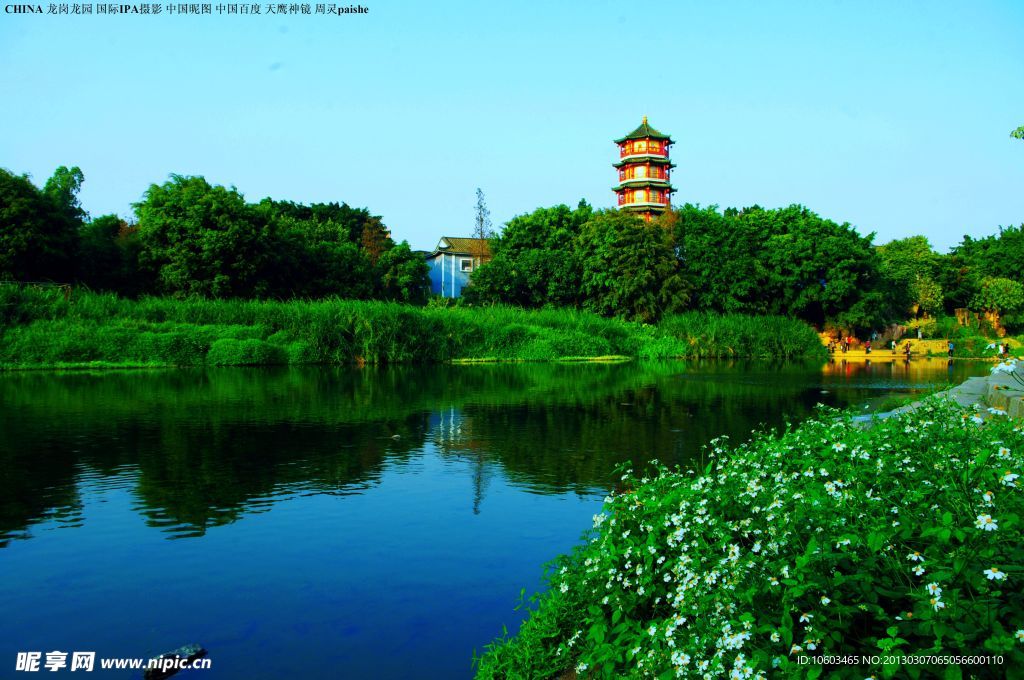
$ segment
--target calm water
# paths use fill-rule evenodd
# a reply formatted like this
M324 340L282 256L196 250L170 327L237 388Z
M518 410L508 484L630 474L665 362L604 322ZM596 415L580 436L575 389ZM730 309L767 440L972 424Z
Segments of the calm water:
M196 641L209 649L213 670L182 673L181 678L469 677L472 652L521 620L514 608L521 588L536 589L543 563L574 545L612 484L614 467L626 460L683 463L700 456L701 445L721 433L742 439L754 427L804 419L818 402L867 410L889 407L900 396L986 372L985 363L925 361L816 366L707 363L431 367L385 369L246 369L0 374L0 677L14 676L16 651L95 651L99 657L153 656Z

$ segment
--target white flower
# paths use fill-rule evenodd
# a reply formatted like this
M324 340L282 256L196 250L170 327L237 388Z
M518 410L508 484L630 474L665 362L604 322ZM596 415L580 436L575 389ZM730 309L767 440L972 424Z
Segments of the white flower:
M1000 480L1000 481L1004 486L1013 487L1017 486L1016 480L1018 479L1019 475L1008 470L1004 472L1004 473Z
M657 629L656 625L652 625L647 631L650 636L652 636L656 635L657 631Z
M770 635L771 642L776 643L780 641L780 636L778 632L772 632L771 637Z
M941 597L942 591L941 587L936 583L929 583L926 587L929 594L936 597Z
M980 514L977 518L975 523L977 528L987 531L992 531L998 529L997 520L986 514Z
M1004 447L1000 447L997 454L999 458L1003 458L1004 459L1009 457L1011 453L1010 449Z
M587 670L589 666L585 663L581 663L576 668L577 672L581 672L581 673Z
M813 615L808 613L802 613L799 619L799 622L804 623L809 622L813 617Z
M826 605L830 604L831 600L826 596L822 596L820 599L822 605Z
M920 552L914 551L916 552L911 553L907 555L907 559L913 562L923 562L924 558Z
M925 572L926 571L924 567L920 564L915 566L912 570L913 573L918 576L922 576Z
M944 603L937 598L931 598L929 603L933 606L934 612L946 607Z
M1018 641L1023 642L1024 642L1024 629L1020 629L1015 632L1015 637Z
M1006 579L1006 574L998 569L994 567L993 568L987 569L983 572L989 580L1001 581Z

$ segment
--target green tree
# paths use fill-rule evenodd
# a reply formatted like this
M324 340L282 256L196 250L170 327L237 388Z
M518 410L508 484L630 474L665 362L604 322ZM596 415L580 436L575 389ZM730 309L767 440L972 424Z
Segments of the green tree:
M77 230L79 223L50 196L36 187L26 175L17 175L0 168L0 278L20 280L49 280L70 283L74 278L73 264L77 245Z
M1000 227L998 233L977 239L966 236L953 252L960 257L964 265L973 271L979 281L986 277L1000 277L1020 280L1024 275L1021 268L1024 261L1024 225L1016 227Z
M76 166L69 168L60 165L44 185L43 192L61 210L73 221L82 222L88 217L87 213L82 209L78 195L85 180L84 175L80 169Z
M119 241L127 227L126 223L116 215L104 215L88 222L81 227L78 274L81 281L92 288L102 290L116 290L120 288L125 266L122 249L119 245Z
M971 309L984 312L993 323L998 327L1001 315L1014 313L1024 309L1024 285L1011 279L996 277L986 277L981 282L978 292L972 301Z
M429 274L429 266L420 254L413 252L405 240L382 253L377 266L381 283L381 295L386 299L418 304L425 302L430 289Z
M821 217L800 205L771 210L754 206L742 210L728 209L720 214L716 205L706 208L686 204L672 215L682 274L694 293L694 308L712 311L795 316L818 325L857 308L858 323L879 323L891 314L884 295L871 295L871 309L860 303L879 286L879 261L871 244L872 236L862 237L848 224L839 224Z
M575 210L561 204L551 208L539 208L531 213L514 217L505 227L500 235L490 240L492 259L474 272L470 285L466 290L466 299L472 302L501 302L529 307L537 307L546 305L575 306L581 302L581 273L579 256L576 249L578 237L583 226L593 216L593 210L585 201L581 201Z
M1024 126L1021 126L1012 131L1010 134L1011 137L1024 140Z
M655 322L664 314L683 309L689 297L679 269L671 233L658 223L646 223L639 218L624 212L613 210L598 213L585 224L577 240L577 249L580 254L583 302L583 307L607 316L617 316L645 322Z
M691 285L693 293L692 305L695 309L728 313L762 314L767 312L768 302L765 289L768 274L761 256L765 235L757 232L753 223L738 218L738 211L732 210L721 213L715 205L703 208L698 205L686 204L673 212L669 218L672 222L683 276Z
M876 248L880 258L881 272L896 308L903 313L922 313L933 314L942 308L942 287L936 280L939 267L939 256L932 248L925 236L913 236L907 238L895 240Z
M209 297L260 297L270 294L269 276L276 244L273 220L247 203L237 189L210 185L204 178L172 175L170 180L161 185L152 184L135 207L143 249L141 256L142 264L153 272L159 291L177 296L199 295Z

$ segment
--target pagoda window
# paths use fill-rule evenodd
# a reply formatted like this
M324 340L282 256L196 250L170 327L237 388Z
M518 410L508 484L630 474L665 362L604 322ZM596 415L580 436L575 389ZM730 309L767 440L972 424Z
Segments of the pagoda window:
M626 176L625 170L621 170L620 168L619 173L619 179L621 180L625 179L625 174Z
M660 152L661 148L659 142L653 141L651 142L650 143L650 150L656 152Z
M634 152L645 152L647 148L647 143L644 141L639 141L634 144Z
M634 192L634 202L647 202L647 194L646 190L638 190Z
M648 176L648 170L647 166L639 166L635 168L635 177L640 178L644 178Z

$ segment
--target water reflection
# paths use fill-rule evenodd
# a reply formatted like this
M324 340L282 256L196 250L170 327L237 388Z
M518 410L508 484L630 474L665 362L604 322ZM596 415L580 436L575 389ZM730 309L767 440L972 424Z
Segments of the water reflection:
M82 486L99 484L132 490L135 511L152 527L173 537L195 537L295 495L365 493L378 483L384 463L401 466L421 456L428 442L444 457L469 463L473 473L465 483L466 505L478 514L485 508L488 482L495 470L530 493L586 493L609 488L613 468L627 460L687 463L709 439L724 434L740 438L759 425L776 426L805 417L816 404L882 406L891 395L910 393L983 372L986 366L964 362L885 360L867 362L834 361L825 366L757 363L687 363L604 365L513 365L372 369L240 369L118 372L14 373L0 376L0 542L29 535L31 525L56 518L64 527L80 523Z

